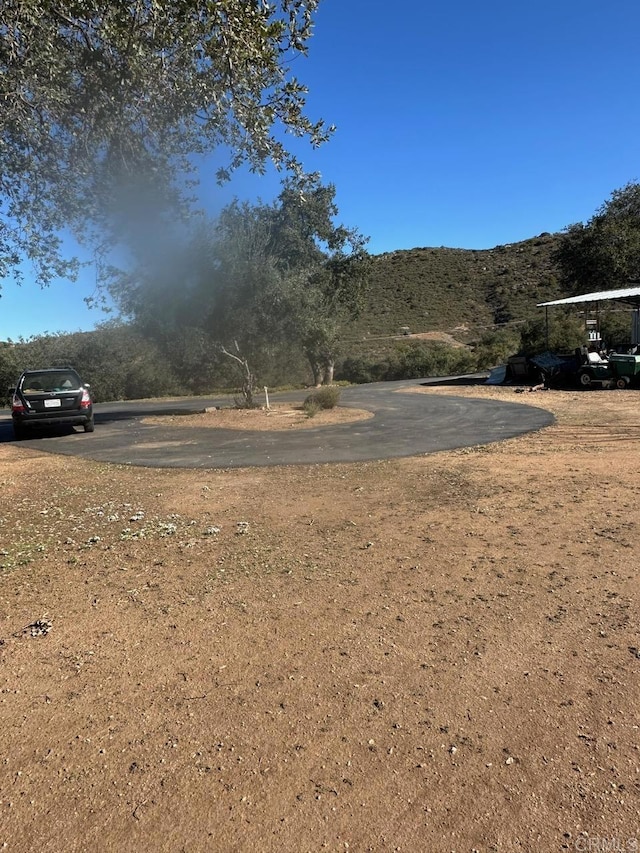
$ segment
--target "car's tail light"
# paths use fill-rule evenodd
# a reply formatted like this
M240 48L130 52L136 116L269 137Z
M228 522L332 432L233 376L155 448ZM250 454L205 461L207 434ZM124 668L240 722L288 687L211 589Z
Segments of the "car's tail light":
M12 399L12 412L18 413L22 413L26 411L26 408L19 396L15 393Z
M81 408L89 408L92 403L90 395L87 389L83 389L81 402L80 405Z

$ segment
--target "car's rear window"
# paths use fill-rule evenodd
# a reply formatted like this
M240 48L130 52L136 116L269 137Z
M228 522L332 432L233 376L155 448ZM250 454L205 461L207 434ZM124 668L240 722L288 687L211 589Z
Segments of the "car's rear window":
M61 370L54 372L33 372L25 375L22 384L22 389L23 393L28 394L59 392L79 389L81 384L78 376L74 372Z

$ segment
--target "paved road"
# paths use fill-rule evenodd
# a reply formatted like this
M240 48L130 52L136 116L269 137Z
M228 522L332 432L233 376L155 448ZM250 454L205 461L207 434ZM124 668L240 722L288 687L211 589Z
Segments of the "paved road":
M245 431L143 424L142 419L148 415L200 411L206 406L229 404L230 398L188 398L177 401L129 402L100 404L95 407L96 431L92 434L69 430L55 434L45 433L21 442L21 447L103 461L158 468L219 468L345 462L412 456L497 441L534 431L553 423L553 416L540 409L516 403L402 392L430 380L406 380L344 388L341 397L341 405L366 409L374 413L374 418L349 424L288 431ZM0 442L13 441L10 417L0 418ZM306 393L302 392L272 395L272 401L301 401Z

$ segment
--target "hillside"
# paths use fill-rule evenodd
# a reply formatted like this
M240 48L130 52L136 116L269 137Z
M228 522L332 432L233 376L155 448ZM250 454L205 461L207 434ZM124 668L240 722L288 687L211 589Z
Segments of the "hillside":
M536 316L538 302L563 296L551 257L560 235L544 233L534 238L485 250L473 250L442 248L419 248L385 253L374 258L366 304L359 319L348 328L347 336L355 341L397 335L402 327L408 327L412 333L436 331L452 334L461 341L468 342L492 326L513 323Z
M336 353L336 378L356 382L466 372L497 363L518 349L520 325L543 314L536 306L539 302L563 296L551 258L561 236L545 233L524 241L483 250L440 248L418 248L391 252L373 257L365 303L358 319L344 320ZM170 343L149 338L134 325L108 324L91 332L38 337L23 344L6 343L0 350L0 383L5 388L14 383L24 365L73 364L90 383L98 400L104 400L205 392L218 388L234 387L238 378L213 345L187 329ZM301 351L287 347L264 363L255 363L263 385L278 386L309 382L309 366ZM516 332L491 342L489 333L498 328ZM412 334L405 339L403 329Z

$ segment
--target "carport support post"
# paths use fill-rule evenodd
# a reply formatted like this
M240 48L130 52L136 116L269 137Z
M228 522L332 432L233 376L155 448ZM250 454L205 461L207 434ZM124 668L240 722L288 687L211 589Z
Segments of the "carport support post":
M545 349L549 351L549 325L548 310L548 306L545 306Z

